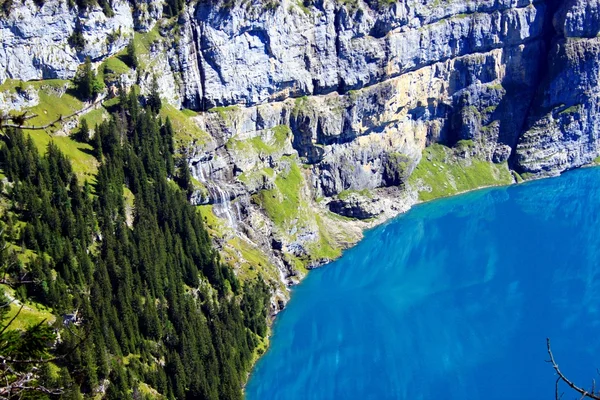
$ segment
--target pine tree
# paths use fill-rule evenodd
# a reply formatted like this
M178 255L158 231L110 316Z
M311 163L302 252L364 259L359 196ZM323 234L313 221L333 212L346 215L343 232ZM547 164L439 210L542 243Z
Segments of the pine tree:
M128 65L134 69L138 69L139 65L139 61L138 60L134 42L132 39L128 44L126 48L127 60Z
M156 114L160 111L162 104L160 97L158 81L156 75L154 75L151 83L149 96L146 101L147 106Z
M178 181L180 186L186 194L188 198L192 195L193 191L193 186L191 174L189 168L185 159L181 159L180 163L178 175Z
M18 297L30 296L61 314L80 313L76 323L61 331L60 351L71 349L64 361L67 370L60 379L74 383L74 393L64 393L65 398L78 398L80 391L89 398L107 378L111 382L105 395L110 398L127 398L142 381L170 398L241 398L241 390L257 341L253 338L266 332L266 311L269 289L262 281L250 282L242 289L231 269L221 263L199 215L186 198L194 188L187 162L183 159L176 174L179 186L168 180L172 173L173 127L169 119L163 122L150 107L140 109L137 94L132 90L109 119L97 126L91 142L100 164L93 188L87 181L81 187L69 161L54 143L50 143L42 157L31 137L17 130L7 129L0 150L0 165L11 184L5 188L10 198L9 210L24 226L13 230L10 238L37 255L24 264L15 257L5 272L9 279L18 279L25 271L34 283L17 289ZM125 187L133 194L133 219L128 221L124 197ZM77 347L76 335L85 336L88 331L90 336ZM40 382L53 382L41 368ZM126 355L130 363L125 371L122 364ZM11 216L3 215L0 219L11 224ZM164 360L165 366L157 365L156 360Z
M12 303L6 296L2 287L0 289L0 398L20 398L28 393L42 393L58 395L62 393L62 390L43 386L45 380L42 365L48 363L51 358L50 345L57 338L54 330L44 321L29 326L24 330L15 329L13 323L23 309L22 304L13 318L8 317ZM9 250L2 234L0 234L0 260L2 264L0 270L6 271ZM29 360L39 360L34 362Z
M86 57L84 64L79 69L75 79L76 89L80 97L85 100L92 100L100 93L104 90L104 85L102 81L98 79L93 69L90 57Z
M90 139L90 132L87 121L84 117L81 122L79 129L79 130L75 136L75 139L81 142L87 143Z

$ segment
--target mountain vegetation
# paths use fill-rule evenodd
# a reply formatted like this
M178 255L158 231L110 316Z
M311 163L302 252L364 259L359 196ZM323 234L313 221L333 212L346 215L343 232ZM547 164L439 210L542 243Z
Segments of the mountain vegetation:
M177 182L187 185L188 177L175 167L172 124L158 116L160 104L153 100L144 108L135 89L126 94L121 88L119 102L109 119L96 126L89 143L100 165L94 183L79 181L68 159L51 140L41 154L31 136L18 129L8 128L4 130L0 152L0 166L8 182L2 186L2 241L6 243L1 261L3 275L1 292L14 293L12 300L3 293L0 302L6 309L30 299L52 310L59 318L51 327L46 320L19 331L7 316L5 309L0 309L0 347L4 363L0 369L0 398L88 398L124 399L155 398L234 399L242 397L242 388L258 347L266 333L269 288L260 277L256 281L240 282L231 269L222 263L195 208L188 203L187 194ZM28 385L11 386L23 371L29 373ZM82 126L80 140L88 140L90 127ZM133 195L133 207L128 207L126 197Z

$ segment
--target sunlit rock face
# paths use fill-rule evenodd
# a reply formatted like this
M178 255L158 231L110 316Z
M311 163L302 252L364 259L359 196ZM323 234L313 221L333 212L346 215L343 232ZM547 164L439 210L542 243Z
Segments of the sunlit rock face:
M401 0L385 6L373 1L358 1L353 4L330 0L303 3L294 0L242 2L200 2L188 4L178 18L163 19L161 0L139 2L113 1L113 16L107 17L98 6L83 13L64 1L47 0L41 8L30 1L13 5L9 14L0 18L0 82L10 79L72 78L86 55L97 63L123 49L135 33L147 33L142 67L127 76L126 87L136 83L146 94L155 76L165 104L200 111L193 119L203 132L180 149L200 187L191 198L195 204L210 206L232 231L241 234L271 257L281 275L273 278L287 283L297 281L298 263L311 267L330 260L361 237L360 230L404 211L419 200L418 192L445 185L466 190L456 179L440 183L412 179L427 147L439 142L452 150L438 161L431 154L424 156L435 174L448 170L447 163L469 167L480 161L494 164L493 180L471 186L506 183L510 168L526 178L552 175L588 163L599 156L600 5L598 0L545 0L417 1ZM0 92L0 108L21 109L37 102L36 92ZM87 44L75 50L68 39L79 29ZM323 244L334 243L334 251ZM280 213L278 206L290 208Z
M593 0L567 1L555 15L553 23L557 33L548 56L548 71L537 96L525 131L521 135L516 152L516 163L524 172L536 175L555 175L565 170L583 165L592 161L600 155L599 129L600 115L600 39L597 35L600 31L600 2Z
M66 79L73 77L79 65L87 55L94 60L101 59L120 51L132 37L134 22L128 1L118 0L112 3L113 16L107 17L98 6L91 8L88 12L79 14L78 10L69 7L67 1L49 0L39 7L29 0L14 6L8 15L0 17L0 83L7 79L34 80L55 78ZM69 39L76 29L81 32L86 43L83 49L77 50L70 45Z

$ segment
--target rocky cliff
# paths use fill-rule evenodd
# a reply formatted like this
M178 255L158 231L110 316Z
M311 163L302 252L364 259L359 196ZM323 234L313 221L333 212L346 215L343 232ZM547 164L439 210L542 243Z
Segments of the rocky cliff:
M342 249L356 242L365 228L400 213L419 201L487 185L512 183L515 179L553 175L594 161L600 154L598 139L600 111L600 3L596 0L539 1L527 0L424 0L374 1L290 0L189 3L177 18L160 19L161 2L134 3L112 2L114 14L108 18L99 7L82 13L57 0L49 0L40 8L29 1L14 6L0 24L0 82L8 78L22 80L72 77L85 55L99 61L121 50L132 37L140 42L142 68L127 78L145 90L154 74L164 97L174 108L184 108L196 134L185 136L178 144L198 183L192 200L202 209L226 260L237 265L241 274L257 274L256 266L273 281L283 302L287 296L284 285L296 282L307 269L338 256ZM79 29L86 39L84 48L73 49L68 38ZM0 99L7 109L23 103L22 97L5 93Z

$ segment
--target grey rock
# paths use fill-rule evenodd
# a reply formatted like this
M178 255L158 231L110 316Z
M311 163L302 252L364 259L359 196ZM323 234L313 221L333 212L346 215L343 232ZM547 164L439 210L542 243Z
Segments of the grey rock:
M536 106L529 120L527 129L520 137L516 152L516 166L521 172L538 176L556 175L565 170L581 166L591 162L600 155L600 42L600 37L590 39L564 39L558 42L550 54L551 66L549 76L535 101Z
M375 11L360 2L358 9L350 10L336 2L327 0L312 7L307 15L296 3L285 1L275 10L261 10L239 6L224 10L207 3L200 3L194 15L195 21L185 22L197 26L203 84L203 103L205 108L238 103L249 105L292 97L358 89L440 61L478 52L484 53L497 48L518 45L541 35L545 7L543 3L518 2L517 8L509 2L481 2L477 7L467 2L454 2L442 5L434 11L428 6L401 1L382 11ZM196 90L193 95L185 99L186 104L197 105ZM191 55L195 51L182 51Z
M510 146L503 144L498 144L495 149L494 152L492 160L495 163L501 163L507 161L511 155L512 149Z
M597 36L600 31L600 0L570 0L564 2L559 10L556 14L553 22L556 30L566 37L580 38L581 37L592 38Z
M349 193L348 195L331 201L328 205L329 209L333 212L350 218L367 219L373 218L379 215L383 212L382 205L370 196L361 195L360 193Z
M79 18L86 45L82 52L78 52L69 46L68 40L75 29L78 14L77 10L70 9L66 2L58 0L47 0L40 9L31 0L15 5L11 10L9 16L0 19L0 83L7 79L33 80L53 78L68 79L74 76L78 66L87 55L95 60L104 58L121 50L127 43L132 35L133 21L128 1L118 0L112 3L114 16L107 18L98 6L91 8L89 12Z

